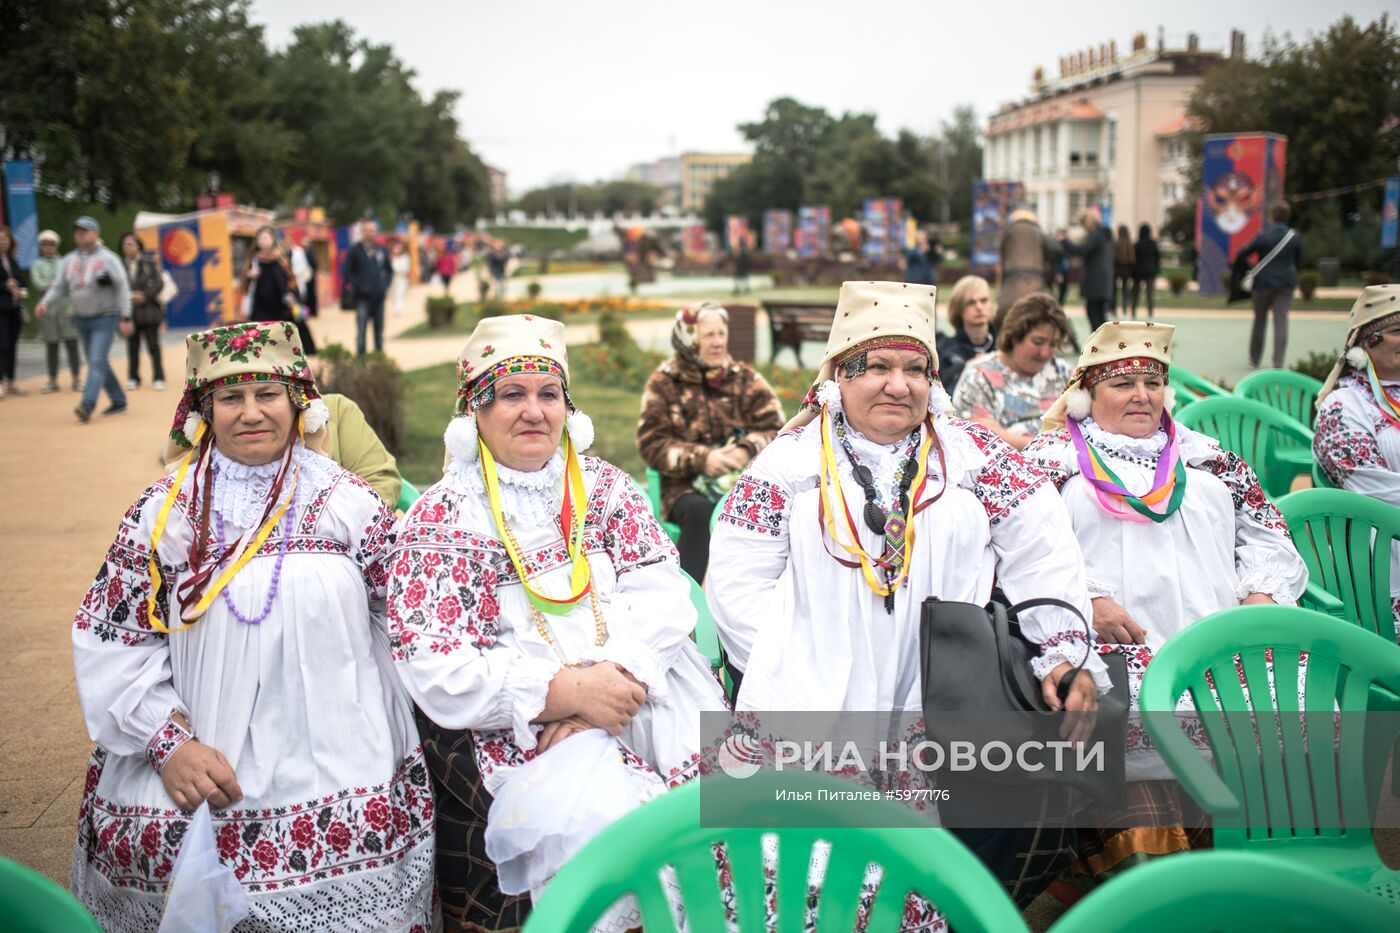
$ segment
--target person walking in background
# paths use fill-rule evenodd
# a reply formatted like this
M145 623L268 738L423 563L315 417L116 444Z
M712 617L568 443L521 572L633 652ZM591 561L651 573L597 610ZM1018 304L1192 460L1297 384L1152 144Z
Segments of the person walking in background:
M1057 301L1063 307L1065 303L1071 276L1071 257L1069 252L1062 248L1056 252L1052 268L1053 272L1053 284L1056 290ZM1067 231L1062 228L1056 232L1056 239L1061 245L1067 236Z
M319 303L316 278L317 268L313 252L301 244L294 244L288 252L292 273L298 285L298 293L302 306L309 317L318 317Z
M43 395L59 391L57 379L61 343L66 350L71 372L73 390L80 391L80 356L78 338L67 299L61 299L51 306L48 314L37 320L38 336L45 345L48 380L42 390ZM42 298L62 271L59 254L60 237L54 230L43 230L38 237L40 255L29 270L30 283L36 298Z
M442 283L444 295L450 295L450 285L457 269L457 255L448 245L438 255L436 262L436 272Z
M905 263L905 272L904 281L911 284L935 285L935 270L930 255L929 238L922 230L916 234L914 246L904 249Z
M1143 223L1140 227L1135 249L1132 296L1130 307L1130 314L1135 320L1137 311L1139 292L1145 292L1147 317L1150 321L1155 315L1155 290L1156 280L1160 272L1160 254L1158 241L1153 238L1151 225Z
M749 276L750 272L750 258L748 249L747 236L739 238L733 266L734 280L733 295L750 292Z
M1126 310L1130 305L1131 291L1136 255L1135 247L1129 228L1120 224L1114 244L1114 286L1111 298L1117 308Z
M384 310L385 298L393 273L388 254L377 242L378 226L374 220L362 220L360 227L360 240L350 248L346 266L347 275L353 287L356 305L356 353L363 356L367 351L367 328L373 324L374 348L378 353L383 351Z
M1065 233L1060 234L1059 241L1062 250L1083 260L1083 274L1081 290L1091 331L1095 330L1104 323L1114 288L1114 245L1111 234L1101 223L1097 213L1088 211L1081 216L1079 223L1085 233L1080 241L1076 242Z
M18 265L15 240L9 227L0 225L0 382L0 399L7 395L22 395L27 394L15 384L17 347L23 321L27 313L24 301L26 295L27 277L25 271Z
M254 321L290 321L296 325L306 355L315 355L317 350L304 315L293 314L293 308L299 304L299 286L288 256L283 249L271 227L265 225L257 231L254 238L254 246L245 259L238 283L245 296L248 319Z
M1273 367L1284 368L1288 333L1288 318L1302 254L1301 238L1287 225L1292 211L1287 203L1279 202L1270 209L1270 224L1262 229L1243 249L1236 258L1254 256L1256 263L1253 270L1252 295L1254 314L1249 347L1250 365L1255 368L1260 367L1268 315L1271 310L1274 324Z
M159 301L159 296L163 283L159 270L153 260L143 252L142 245L135 233L127 232L119 239L119 248L131 293L133 332L127 337L128 371L127 390L134 390L140 387L140 368L141 346L144 341L152 362L153 389L159 390L165 389L164 374L160 346L160 331L164 321L164 313Z
M392 313L397 315L402 313L406 294L410 280L411 268L411 262L405 244L401 241L396 241L392 248L391 268L393 276L392 289Z
M496 300L503 301L507 299L507 266L510 256L503 241L494 241L486 257L486 262L492 282L493 296Z
M100 225L91 216L80 216L74 223L75 250L63 259L61 273L35 308L35 316L42 320L54 303L67 298L88 360L88 372L82 398L74 413L83 424L89 421L101 391L105 389L111 402L102 415L120 414L127 411L127 398L109 362L110 347L118 331L128 337L132 332L130 289L120 259L100 242Z

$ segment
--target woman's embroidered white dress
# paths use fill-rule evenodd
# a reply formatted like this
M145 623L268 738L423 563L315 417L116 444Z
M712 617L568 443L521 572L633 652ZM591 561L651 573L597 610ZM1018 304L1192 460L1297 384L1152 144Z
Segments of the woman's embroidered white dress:
M189 817L171 801L154 766L170 753L162 736L173 711L185 712L199 741L220 751L232 766L244 798L212 816L218 853L250 896L249 930L426 931L435 923L433 801L410 704L391 666L382 610L387 552L392 538L393 516L367 484L329 459L298 446L294 455L300 471L285 558L269 615L256 626L238 621L220 597L194 626L165 636L150 626L146 602L152 585L147 566L153 526L174 474L146 489L126 514L103 566L76 615L73 637L77 683L89 731L99 746L88 772L72 869L72 889L108 931L156 931L167 880ZM221 518L228 549L259 518L278 464L244 466L214 453L211 539ZM187 557L202 503L190 502L188 476L157 548L164 586L156 604L170 628L169 593L189 575ZM225 591L244 616L257 617L273 584L284 525L280 521L257 555L240 570Z

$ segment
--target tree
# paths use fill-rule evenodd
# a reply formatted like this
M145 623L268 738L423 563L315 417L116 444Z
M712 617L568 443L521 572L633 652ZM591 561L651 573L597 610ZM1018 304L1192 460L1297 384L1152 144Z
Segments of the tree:
M602 212L610 217L619 213L638 214L649 217L655 210L663 192L661 188L653 184L638 181L620 180L603 183L597 188Z
M961 105L954 108L952 120L943 122L939 136L932 141L932 155L941 194L938 211L943 222L954 220L971 224L971 191L973 182L981 177L983 153L981 142L981 130L975 110L971 105Z
M756 155L767 156L789 161L804 175L811 172L833 126L833 118L822 108L805 105L791 98L784 97L773 100L767 107L762 120L755 123L740 124L738 128L754 146Z
M722 234L728 215L741 215L747 217L752 229L761 229L763 211L769 209L784 209L795 210L803 203L801 175L791 160L761 153L749 163L739 166L716 182L705 202L703 212L707 227Z
M406 182L403 210L423 223L438 229L447 229L488 214L491 210L489 184L484 165L460 137L458 124L453 112L460 95L457 91L442 90L414 109L410 145L415 156Z

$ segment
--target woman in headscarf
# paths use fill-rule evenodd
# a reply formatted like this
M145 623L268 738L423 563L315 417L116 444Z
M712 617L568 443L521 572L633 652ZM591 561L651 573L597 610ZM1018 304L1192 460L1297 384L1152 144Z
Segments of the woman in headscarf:
M1313 448L1314 456L1334 485L1400 506L1400 285L1368 286L1351 309L1345 348L1319 394ZM1400 547L1392 550L1391 593L1394 616L1400 633Z
M727 708L718 683L690 639L697 618L673 548L633 481L612 464L579 453L592 444L592 423L572 402L563 324L528 314L483 319L460 355L457 409L445 435L449 461L442 480L424 493L404 519L390 562L388 602L393 658L419 709L439 804L439 882L448 928L505 929L522 923L529 902L563 861L612 818L698 773L700 711Z
M1199 618L1239 604L1296 603L1307 582L1307 570L1293 547L1281 514L1266 498L1250 466L1209 437L1176 424L1171 417L1172 391L1167 382L1175 327L1151 322L1108 322L1091 334L1068 389L1045 416L1045 430L1025 449L1026 458L1046 472L1059 487L1084 556L1099 652L1124 654L1134 710L1143 673L1155 650ZM1172 774L1139 728L1130 728L1126 748L1127 808L1099 815L1096 830L1083 832L1073 881L1056 892L1067 900L1142 860L1210 844L1205 817L1171 780Z
M108 555L76 615L73 638L77 687L89 731L97 744L80 811L71 888L107 931L154 931L159 926L172 868L193 811L208 801L219 858L242 884L256 929L426 931L433 924L433 801L412 710L389 660L382 604L393 516L369 486L320 453L327 415L291 323L242 323L187 337L187 379L166 450L173 471L145 490L127 512Z
M678 310L671 340L675 354L653 373L644 390L636 440L643 460L662 475L661 515L680 526L680 565L693 579L703 582L708 567L711 514L741 470L774 438L784 422L781 406L771 386L751 365L733 360L728 351L728 312L714 301Z

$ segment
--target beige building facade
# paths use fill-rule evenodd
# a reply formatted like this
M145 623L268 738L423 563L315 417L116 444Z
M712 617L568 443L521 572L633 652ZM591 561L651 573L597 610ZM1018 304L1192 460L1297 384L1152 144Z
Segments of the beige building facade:
M699 212L703 207L705 199L717 180L726 176L738 166L748 163L753 157L747 153L710 153L686 152L680 156L680 208L687 212Z
M1038 68L1031 100L1003 107L988 123L984 151L983 178L1024 182L1027 200L1047 231L1068 227L1084 210L1098 206L1109 208L1114 227L1126 224L1135 235L1141 222L1159 228L1172 204L1189 197L1186 181L1188 124L1185 107L1205 71L1222 60L1221 52L1201 50L1195 36L1188 37L1184 49L1170 50L1161 42L1152 49L1142 33L1133 39L1133 51L1120 58L1114 43L1061 58L1059 79L1047 80Z

